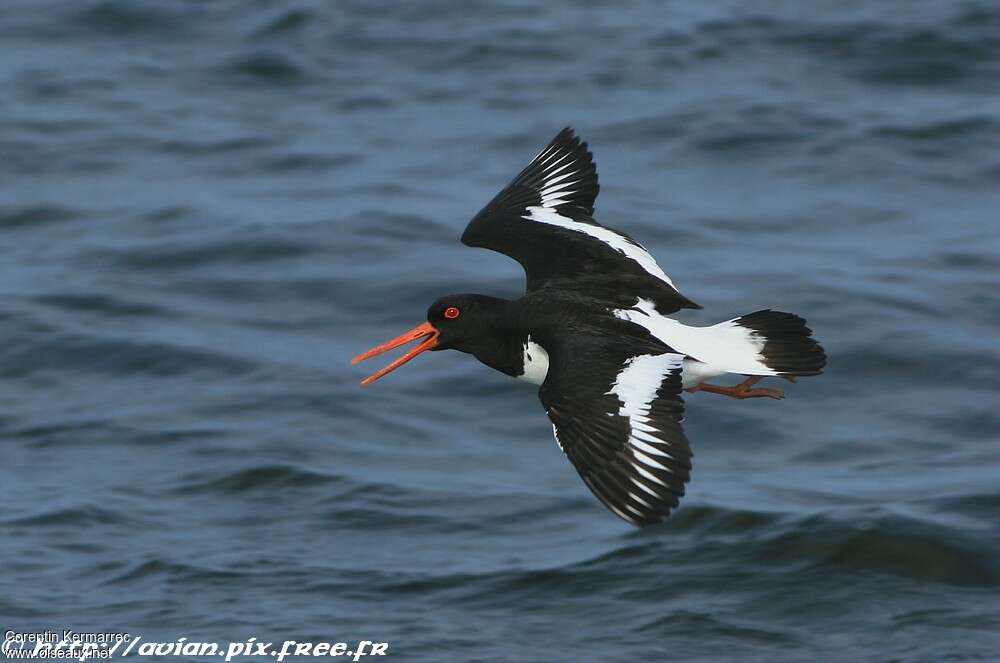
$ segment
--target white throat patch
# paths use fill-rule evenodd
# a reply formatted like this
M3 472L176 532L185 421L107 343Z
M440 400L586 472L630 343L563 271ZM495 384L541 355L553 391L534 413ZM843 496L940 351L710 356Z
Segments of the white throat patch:
M544 381L548 371L549 363L548 353L538 344L532 341L529 335L523 346L523 373L516 377L531 383L541 385Z

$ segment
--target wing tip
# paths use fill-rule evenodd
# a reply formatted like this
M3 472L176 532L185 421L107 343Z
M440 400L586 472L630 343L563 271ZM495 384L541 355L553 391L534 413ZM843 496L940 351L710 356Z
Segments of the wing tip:
M571 140L571 139L578 138L574 129L571 125L565 125L556 136L554 140L564 137Z
M576 153L577 158L586 157L586 161L595 166L596 170L592 152L589 148L589 143L581 138L572 126L566 125L546 146L542 151L544 152L550 148L557 146L563 147L572 152Z
M593 154L585 140L581 139L572 126L566 125L546 145L518 177L512 183L523 181L533 168L537 168L544 182L544 171L549 170L552 166L544 166L545 162L552 163L552 155L557 152L570 158L578 175L582 177L580 189L571 195L571 197L557 207L564 211L575 208L589 217L593 217L596 199L600 190L598 174Z

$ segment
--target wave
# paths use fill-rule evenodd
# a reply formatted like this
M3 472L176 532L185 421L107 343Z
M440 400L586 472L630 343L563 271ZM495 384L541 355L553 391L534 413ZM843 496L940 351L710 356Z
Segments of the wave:
M189 582L193 583L210 582L229 579L236 581L255 574L251 572L226 568L211 567L189 563L176 562L157 557L129 565L122 571L113 575L103 582L110 585L139 583L147 579L165 577L174 582Z
M47 510L37 513L26 515L22 515L0 521L1 525L17 527L40 527L65 525L75 527L101 525L127 525L136 523L136 519L125 512L92 505L64 507Z
M277 489L293 488L298 489L339 484L344 481L343 477L327 474L293 465L274 464L241 469L218 476L214 474L209 475L199 474L180 479L180 483L169 490L173 495L194 495L207 493L230 494L238 494L260 492L271 492Z
M234 56L219 68L220 73L230 77L261 83L289 85L302 83L310 78L306 66L287 55L276 52L263 50L245 53Z
M81 28L107 33L117 36L127 35L138 36L161 36L174 34L183 24L183 12L168 11L168 5L140 4L124 1L107 0L102 2L91 3L69 16L69 22Z
M98 337L77 333L48 333L40 335L16 335L6 339L3 351L4 374L7 379L20 378L48 371L92 373L96 374L173 376L206 373L233 375L247 374L256 368L255 364L244 359L200 349L187 348L167 343Z
M903 579L917 583L972 588L1000 587L1000 560L995 559L996 536L974 537L960 530L917 519L885 513L828 514L804 516L700 506L681 508L665 525L624 535L614 549L583 560L545 568L507 568L490 572L449 571L418 573L373 574L366 582L366 590L376 595L411 596L479 609L523 609L545 596L545 605L568 605L598 592L609 602L624 601L633 606L661 602L666 595L716 591L721 585L742 586L747 594L761 596L777 587L848 587L864 578L867 586L878 586L878 579ZM337 526L340 516L366 530L377 522L380 530L405 530L407 520L419 531L461 532L460 522L429 515L392 513L351 507L338 512ZM635 631L658 630L665 626L658 617L632 625ZM487 537L497 532L490 523L480 531Z
M870 84L939 86L993 79L990 63L1000 57L1000 42L993 38L1000 11L979 7L958 7L956 11L926 12L910 17L917 20L897 23L885 20L806 21L765 17L731 18L704 22L695 30L694 49L715 51L717 57L734 55L752 46L789 48L823 60L848 76Z
M865 574L905 578L922 583L987 588L1000 586L1000 561L995 557L996 535L976 536L958 529L895 514L854 512L801 516L733 510L716 507L683 507L662 526L630 534L620 547L594 558L555 568L520 572L504 571L488 576L489 594L513 603L526 594L544 591L571 596L588 587L605 586L614 594L624 592L639 599L649 590L653 599L657 589L639 589L647 583L654 585L674 582L696 569L708 567L716 574L745 577L749 573L767 576L782 575L782 585L818 576L848 578ZM717 586L724 578L706 577L707 586Z
M161 243L140 248L102 252L91 255L95 261L108 262L120 267L138 271L170 270L191 269L213 264L228 263L256 263L283 260L308 255L316 251L316 246L307 243L293 240L283 237L235 237L213 242L201 242L195 245L185 242L165 245Z
M73 312L94 313L109 317L160 316L165 316L169 314L166 310L156 306L129 300L102 293L54 293L36 296L31 300L39 304Z
M279 37L299 32L310 23L316 21L316 17L313 12L302 9L291 9L283 12L279 15L266 20L264 25L253 32L253 38Z
M81 215L78 211L59 206L43 204L17 207L0 207L0 231L27 228L35 228L46 225L68 221Z

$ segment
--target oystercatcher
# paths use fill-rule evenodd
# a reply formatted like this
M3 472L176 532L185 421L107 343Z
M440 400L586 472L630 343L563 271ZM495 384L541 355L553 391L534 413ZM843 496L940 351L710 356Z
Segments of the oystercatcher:
M632 524L643 526L664 520L679 503L690 475L692 452L681 426L684 408L681 391L704 391L742 399L758 397L783 398L781 390L753 386L766 375L790 379L820 374L826 357L800 316L766 309L706 327L688 326L666 316L680 310L703 308L685 297L640 244L624 233L598 224L592 216L599 188L595 164L587 146L567 126L511 182L470 221L461 239L465 245L495 250L517 260L526 272L526 294L514 301L478 294L458 294L441 297L429 307L425 323L352 359L353 364L417 340L420 344L362 382L369 384L428 350L456 349L503 373L539 385L539 398L553 426L555 438L590 490L608 509ZM704 381L730 373L747 377L736 386L718 386Z

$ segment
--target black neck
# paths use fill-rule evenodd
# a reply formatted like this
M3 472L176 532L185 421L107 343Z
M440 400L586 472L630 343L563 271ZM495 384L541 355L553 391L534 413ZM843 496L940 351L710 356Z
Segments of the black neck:
M480 362L494 369L511 376L517 376L523 374L524 364L523 353L524 339L511 332L507 333L499 330L490 338L484 339L484 343L478 343L467 351L471 352Z
M455 349L474 355L481 363L510 376L517 376L523 374L523 348L528 333L526 329L522 329L522 318L515 302L508 300L477 295L477 325L462 341L454 344Z

